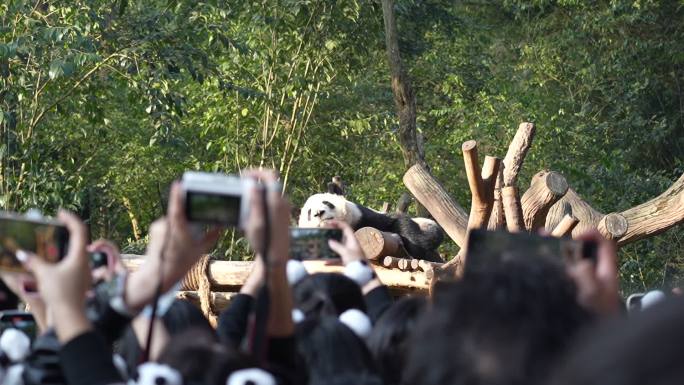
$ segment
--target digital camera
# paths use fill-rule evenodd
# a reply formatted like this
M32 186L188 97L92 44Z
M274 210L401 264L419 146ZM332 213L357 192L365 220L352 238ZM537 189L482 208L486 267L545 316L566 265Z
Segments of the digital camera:
M218 173L212 173L188 171L183 174L182 185L185 195L185 213L189 221L199 223L221 225L232 227L242 227L248 217L249 203L249 193L254 183L251 179L243 179L237 176Z

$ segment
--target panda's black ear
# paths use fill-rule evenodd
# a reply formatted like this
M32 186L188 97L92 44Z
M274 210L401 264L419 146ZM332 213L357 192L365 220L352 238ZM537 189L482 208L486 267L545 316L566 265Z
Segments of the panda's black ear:
M327 192L331 194L340 195L344 195L344 190L337 184L332 182L327 184Z

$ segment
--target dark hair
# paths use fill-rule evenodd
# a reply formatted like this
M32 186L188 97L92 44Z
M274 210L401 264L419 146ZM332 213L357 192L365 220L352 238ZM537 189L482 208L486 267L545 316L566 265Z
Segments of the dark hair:
M461 281L444 286L441 292L435 295L433 307L421 321L413 337L404 384L445 385L496 385L539 384L543 382L555 360L566 349L574 335L591 320L589 313L577 305L575 287L562 267L539 258L511 259L484 270L465 275Z
M680 364L684 353L684 300L676 298L654 306L629 318L616 320L598 327L586 334L570 353L551 383L555 385L639 385L646 384L671 385L684 383L684 366Z
M297 332L298 350L305 362L308 372L310 385L326 385L337 384L342 385L346 384L383 385L374 364L372 357L365 344L353 331L333 317L306 319L297 325Z
M237 370L255 366L248 358L237 351L218 342L214 334L203 328L193 328L177 334L173 337L160 357L159 362L171 366L181 374L185 383L208 385L225 385L227 379L230 374Z
M171 340L175 335L191 329L201 329L213 334L213 329L201 311L193 304L185 300L175 299L167 311L161 318L165 328ZM118 342L116 348L116 352L120 354L126 363L130 374L132 375L140 360L142 353L142 348L134 331L132 325L129 325Z
M423 297L408 297L395 302L381 317L375 325L367 341L369 349L374 357L383 380L386 385L400 384L404 369L407 363L407 359L410 343L409 338L415 328L419 318L427 308L427 300Z
M295 285L293 289L294 305L304 313L306 317L332 316L337 317L345 311L351 309L357 309L365 312L366 308L363 295L361 290L357 283L342 274L334 273L318 273L316 274L308 275Z

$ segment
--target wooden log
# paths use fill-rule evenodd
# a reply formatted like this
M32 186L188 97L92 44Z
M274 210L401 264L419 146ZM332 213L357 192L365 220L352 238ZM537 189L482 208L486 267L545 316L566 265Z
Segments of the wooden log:
M252 269L252 261L211 261L209 268L209 279L212 291L237 292L244 282ZM393 293L398 292L405 293L410 292L427 293L429 289L429 281L423 271L402 271L395 269L390 269L375 265L374 269L379 278ZM304 265L309 273L328 272L343 273L344 267L340 265L332 265L324 261L303 261ZM136 270L143 260L139 255L122 255L124 265L131 270ZM197 290L197 288L187 288L186 290Z
M465 237L468 219L464 209L455 202L440 183L430 173L426 168L420 165L413 165L406 173L403 178L404 183L420 203L425 206L432 216L440 225L451 239L458 245L462 247L465 243Z
M401 239L398 235L381 231L371 227L365 227L356 231L355 235L368 260L376 260L384 256L407 257L407 254L402 245Z
M411 259L410 261L409 259L410 269L412 271L414 271L419 269L419 264L420 260L416 259Z
M553 171L541 171L535 175L532 179L530 187L522 197L521 202L525 227L529 232L534 232L545 225L547 214L552 205L565 195L568 189L568 184L563 176Z
M574 238L592 229L597 228L599 222L605 215L593 208L590 204L585 201L570 187L564 196L550 208L546 218L546 229L550 231L554 229L560 222L565 215L572 215L580 221L572 231L571 235Z
M396 268L398 268L398 263L400 259L395 257L389 256L385 256L387 257L384 257L382 262L382 266L389 269Z
M487 226L493 206L495 180L501 161L494 157L486 156L482 172L480 172L477 150L477 145L476 141L473 140L463 143L462 148L466 172L472 197L471 205L471 209L468 221L468 229L479 229Z
M617 241L617 245L621 246L645 238L656 235L674 226L684 223L684 174L669 188L657 197L640 205L631 208L604 219L605 215L593 208L574 191L570 188L565 196L552 207L547 216L546 225L547 229L556 226L562 216L566 214L573 214L580 222L571 233L575 237L597 227L603 234ZM617 236L623 232L622 236ZM624 222L620 217L624 218Z
M575 227L579 222L579 220L573 216L567 213L555 228L551 231L550 235L556 237L563 237L569 235Z
M628 224L627 230L623 236L618 239L618 246L632 242L661 233L672 227L684 222L684 173L672 186L659 196L642 204L626 210L620 213L626 220Z
M408 259L400 259L397 264L397 266L400 270L405 271L411 270L410 269L410 264Z
M212 292L211 297L212 307L215 311L218 314L229 306L231 301L239 293L231 292ZM186 300L195 305L199 308L201 306L200 301L200 294L196 291L179 291L176 295L177 299Z
M503 181L503 186L517 186L517 178L525 157L531 145L536 129L534 123L524 122L519 125L519 127L515 135L509 146L507 153L503 161L504 166Z
M507 230L510 232L520 232L525 230L525 226L523 218L522 207L521 207L518 189L516 186L504 186L502 189L502 199L504 210Z
M616 240L624 236L628 229L628 223L626 219L623 215L615 213L611 213L604 216L599 222L597 227L599 232L607 239Z
M488 225L488 230L499 230L504 229L506 225L505 216L502 197L503 177L503 167L500 167L493 194L493 206Z

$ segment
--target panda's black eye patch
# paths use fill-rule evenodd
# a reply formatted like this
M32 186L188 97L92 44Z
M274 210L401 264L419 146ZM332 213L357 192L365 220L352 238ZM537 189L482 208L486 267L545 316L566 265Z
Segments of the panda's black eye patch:
M331 203L328 201L322 201L322 204L326 205L329 209L335 209L335 206Z

